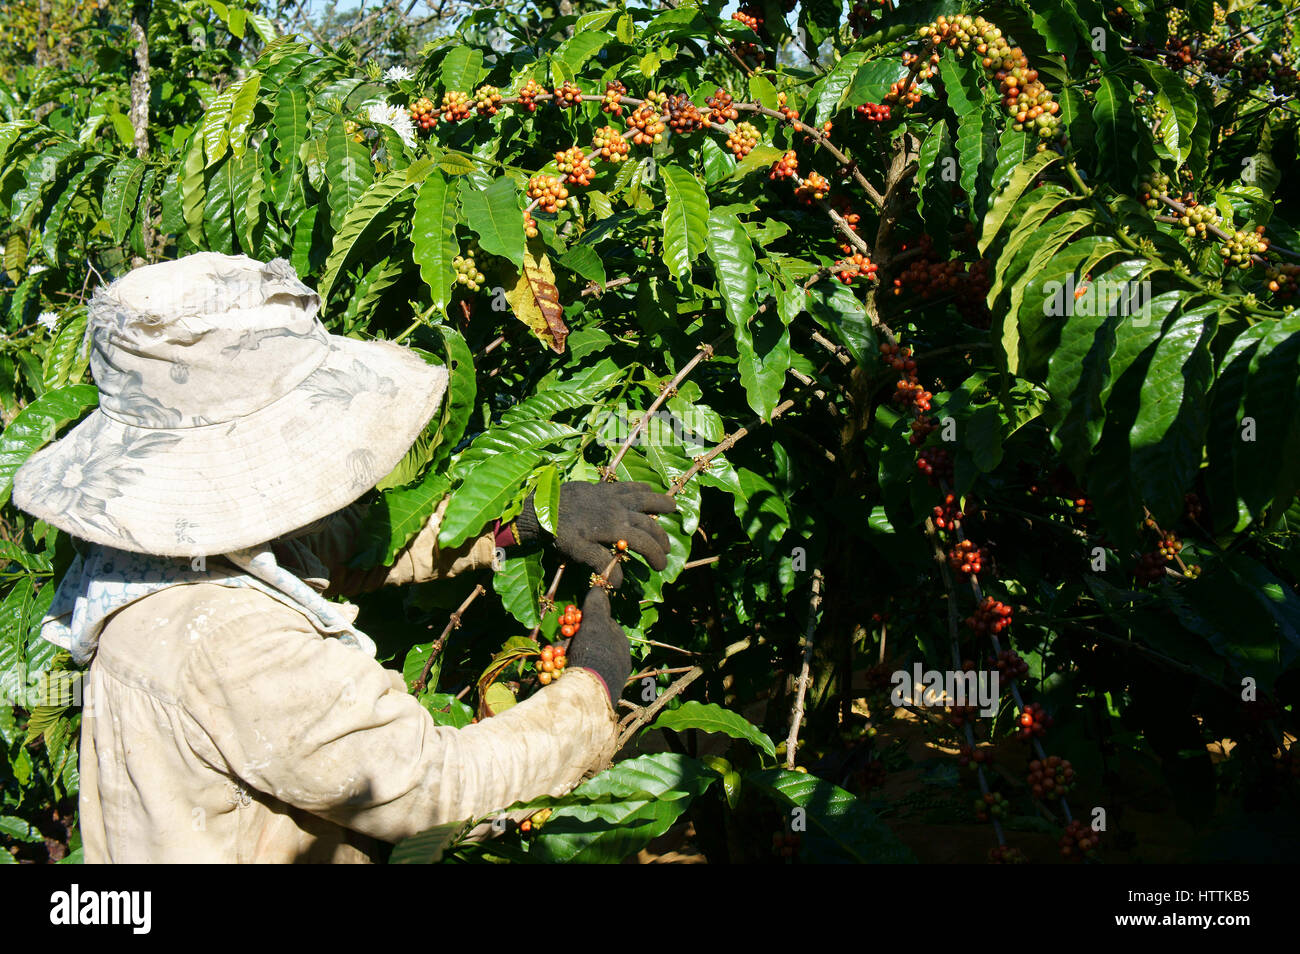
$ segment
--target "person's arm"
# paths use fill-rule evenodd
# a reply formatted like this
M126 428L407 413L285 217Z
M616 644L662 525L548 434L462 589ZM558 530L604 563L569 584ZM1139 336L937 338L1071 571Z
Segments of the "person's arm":
M294 546L306 546L329 572L329 596L339 595L350 596L375 590L384 585L397 585L449 578L458 574L491 566L498 543L495 528L455 548L445 549L438 546L437 537L449 498L444 498L411 541L398 553L392 566L354 568L349 565L357 550L360 532L367 510L367 503L356 503L326 518L320 526L290 541L287 549L290 553Z
M613 754L618 723L603 679L586 669L573 667L557 682L500 715L461 729L435 725L420 703L406 692L400 677L359 652L313 631L301 615L269 598L255 603L255 611L232 620L197 643L182 675L181 698L199 737L196 746L219 753L219 767L278 800L390 843L445 822L484 817L515 802L570 790L588 770L603 766Z

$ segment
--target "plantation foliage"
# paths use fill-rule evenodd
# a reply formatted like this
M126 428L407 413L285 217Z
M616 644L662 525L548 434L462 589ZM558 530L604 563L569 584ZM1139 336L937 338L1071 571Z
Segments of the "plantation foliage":
M324 298L322 318L334 333L401 340L452 371L445 409L374 497L359 565L389 562L449 492L440 543L454 547L519 509L528 492L548 524L563 480L640 480L677 495L678 513L660 520L674 545L662 574L633 559L613 605L633 644L628 745L651 723L668 739L553 801L543 827L471 846L454 825L398 847L393 860L618 861L689 817L710 860L772 859L773 833L794 832L802 860L906 861L880 781L909 760L876 734L891 718L891 672L996 668L1004 678L996 717L976 719L934 708L927 732L960 755L936 782L997 824L986 842L1002 858L1006 830L1044 831L1091 855L1083 828L1097 806L1113 812L1100 841L1133 844L1116 779L1150 770L1178 810L1204 816L1224 800L1245 814L1294 804L1300 553L1300 319L1292 308L1300 269L1297 188L1296 20L1279 4L1188 4L1185 14L1138 1L946 2L754 3L733 18L718 1L651 7L576 4L577 14L475 12L405 65L281 33L271 9L154 0L150 18L147 150L130 118L135 49L118 3L87 17L56 66L20 66L0 87L0 410L0 533L0 844L0 859L76 856L77 729L76 672L37 632L72 546L7 502L13 471L96 403L84 338L88 292L135 265L204 250L286 259ZM588 576L540 552L509 552L428 667L432 645L474 584L460 579L365 597L360 621L440 723L464 725L536 690L537 641L558 638L555 606L580 601ZM973 754L1014 733L1030 739L1025 759L1068 758L1081 787L1036 792L1017 762L995 773ZM791 770L784 745L796 703L805 714ZM1233 740L1232 758L1211 762L1206 742Z

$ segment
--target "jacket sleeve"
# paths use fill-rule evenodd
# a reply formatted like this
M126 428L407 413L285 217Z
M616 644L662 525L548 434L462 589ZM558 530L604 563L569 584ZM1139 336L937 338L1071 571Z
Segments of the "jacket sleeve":
M243 614L203 637L190 652L181 677L181 699L207 751L220 753L221 769L281 801L367 835L392 842L445 822L484 817L519 800L569 791L590 769L603 767L613 755L618 721L599 678L579 668L501 715L461 729L436 725L420 703L406 692L400 676L360 652L313 631L299 614L258 594L254 612Z
M456 548L445 550L438 547L438 533L449 498L444 498L413 539L397 556L391 567L351 568L349 563L357 551L366 504L354 504L327 518L319 529L295 539L291 544L305 546L328 571L329 586L326 596L350 596L374 590L382 586L416 583L449 578L461 573L492 566L496 545L491 532L471 540Z

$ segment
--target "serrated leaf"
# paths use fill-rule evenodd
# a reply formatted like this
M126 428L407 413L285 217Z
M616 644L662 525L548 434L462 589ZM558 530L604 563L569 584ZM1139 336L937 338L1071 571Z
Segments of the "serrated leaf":
M441 860L444 853L468 827L467 821L456 821L437 826L399 842L390 855L388 864L435 864Z
M22 464L35 452L52 440L60 428L71 421L76 420L98 403L98 390L92 385L72 385L46 392L22 409L0 436L0 505L8 501L14 475Z
M243 156L248 146L248 134L257 102L262 76L254 70L232 88L232 97L228 122L228 132L229 146L235 159Z
M809 96L809 101L813 106L813 121L820 123L832 118L839 108L840 102L866 58L866 54L859 51L851 51L840 58L832 70L824 75L814 86Z
M439 79L445 90L452 91L472 92L478 84L482 75L483 54L481 50L467 46L458 46L449 51L444 58L439 69Z
M1117 77L1102 75L1096 92L1093 118L1097 131L1097 140L1104 165L1120 182L1129 182L1136 168L1135 149L1140 137L1136 133L1136 115L1131 102L1131 95Z
M318 283L318 291L323 301L329 302L339 276L363 253L372 247L375 231L393 224L395 220L393 209L395 201L409 189L418 184L409 177L405 169L387 174L374 182L345 214L334 237L333 244Z
M349 562L352 567L391 566L399 553L420 531L447 492L451 482L444 474L432 473L415 486L385 491L371 504L358 535L357 553Z
M444 400L441 422L434 436L434 453L430 463L436 469L452 452L463 436L473 410L477 393L477 385L472 354L462 335L451 326L439 325L434 327L442 339L447 359L446 367L449 373L447 396Z
M841 859L861 863L897 863L914 861L912 854L863 801L831 783L812 775L779 769L747 773L746 781L761 787L785 805L802 809L809 833L815 832L827 841L829 850Z
M577 787L571 795L576 799L613 794L625 799L611 802L591 802L557 807L535 839L529 857L544 863L618 863L669 829L696 798L717 781L718 775L697 760L669 752L626 759Z
M218 94L211 102L205 112L197 137L202 143L208 167L212 166L224 156L229 144L229 124L230 112L236 87L232 86Z
M500 596L504 608L522 625L531 628L541 624L538 598L546 581L540 553L535 552L507 559L501 569L495 572L492 577L493 590Z
M557 353L562 353L569 330L563 319L564 310L560 303L553 270L540 242L530 242L525 251L523 267L516 285L505 295L516 317L527 325L540 340Z
M689 729L697 729L704 732L725 734L733 738L748 741L772 758L776 758L776 748L770 737L738 714L715 704L707 704L692 700L675 709L663 711L650 729L671 729L679 732Z
M501 516L510 500L521 488L525 479L533 470L541 456L537 450L527 452L494 455L473 468L466 479L453 493L443 518L439 534L439 545L444 548L454 548Z
M1210 345L1217 328L1217 304L1181 314L1161 337L1154 350L1141 387L1139 406L1131 433L1132 469L1140 496L1159 522L1174 521L1184 511L1184 496L1200 467L1207 424L1208 391L1212 376Z
M455 286L454 258L458 253L455 232L460 217L455 188L441 172L431 172L424 181L416 199L412 225L413 257L420 268L421 276L430 290L435 311L444 314Z
M667 201L662 217L664 236L664 261L673 277L680 280L690 276L692 262L704 249L709 237L709 201L704 189L692 172L674 165L662 165L660 169Z
M346 133L343 119L337 116L329 126L326 141L328 150L325 161L325 174L329 185L328 198L331 215L331 224L336 230L340 229L347 213L361 198L372 183L374 174L369 150Z
M522 210L517 189L512 179L502 176L486 189L481 189L472 184L461 189L461 202L466 224L478 235L480 245L485 251L506 258L518 268L523 268L525 241Z
M1061 157L1056 152L1046 151L1034 155L1015 169L1001 194L996 196L984 220L983 230L978 246L979 253L983 254L1006 222L1013 208L1036 177Z

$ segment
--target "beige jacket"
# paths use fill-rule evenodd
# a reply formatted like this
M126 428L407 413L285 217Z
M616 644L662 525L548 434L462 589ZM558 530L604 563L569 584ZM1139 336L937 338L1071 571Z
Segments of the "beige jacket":
M500 716L460 729L438 726L405 687L401 675L314 629L306 616L258 591L203 583L169 587L126 606L107 621L88 675L81 745L81 822L86 862L363 862L373 859L382 842L394 842L444 822L483 817L518 800L566 791L613 756L617 720L600 679L580 668ZM303 541L330 570L329 592L356 593L379 585L427 581L491 564L494 542L486 536L453 553L438 552L436 514L390 568L364 573L343 568L359 521L355 506Z

